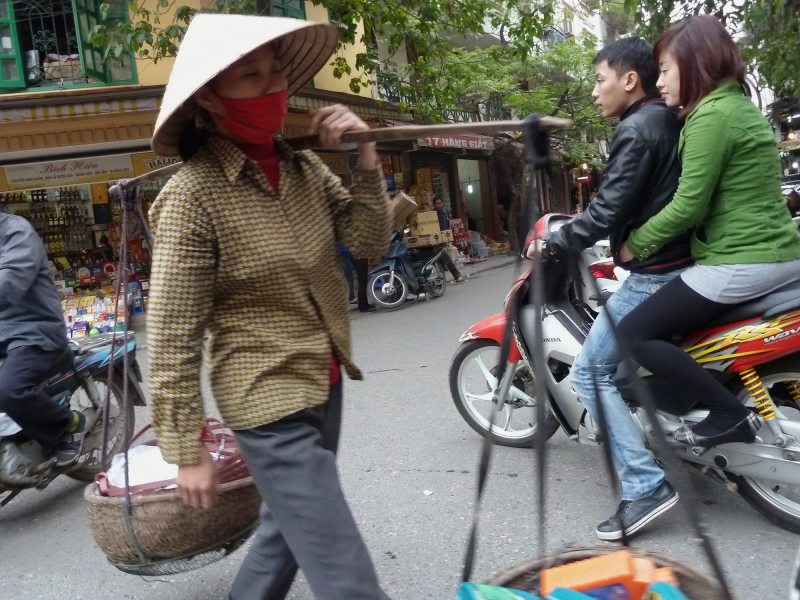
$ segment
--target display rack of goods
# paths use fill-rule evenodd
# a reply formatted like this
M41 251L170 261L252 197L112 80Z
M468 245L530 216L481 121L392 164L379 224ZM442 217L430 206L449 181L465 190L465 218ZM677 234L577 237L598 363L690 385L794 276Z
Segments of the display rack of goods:
M124 325L126 300L124 295L120 295L119 300L118 313L114 312L117 307L117 298L112 294L74 296L62 300L62 307L69 337L76 338L85 337L99 333L106 333L115 329L119 331Z

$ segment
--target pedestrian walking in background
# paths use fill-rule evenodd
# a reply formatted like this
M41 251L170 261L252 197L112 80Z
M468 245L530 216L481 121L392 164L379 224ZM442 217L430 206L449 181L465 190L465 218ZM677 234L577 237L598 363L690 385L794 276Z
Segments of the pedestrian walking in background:
M344 272L348 288L348 302L351 304L356 303L355 288L353 264L352 265L349 249L341 243L337 243L337 248L341 258L342 268Z

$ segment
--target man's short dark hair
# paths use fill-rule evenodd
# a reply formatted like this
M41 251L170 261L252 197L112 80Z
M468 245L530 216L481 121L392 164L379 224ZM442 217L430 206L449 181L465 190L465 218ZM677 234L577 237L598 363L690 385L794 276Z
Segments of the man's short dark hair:
M593 59L593 64L596 65L604 61L620 76L624 73L630 71L635 71L638 75L645 93L650 93L656 91L656 84L659 75L658 66L653 55L653 48L641 38L633 37L618 40L602 48Z

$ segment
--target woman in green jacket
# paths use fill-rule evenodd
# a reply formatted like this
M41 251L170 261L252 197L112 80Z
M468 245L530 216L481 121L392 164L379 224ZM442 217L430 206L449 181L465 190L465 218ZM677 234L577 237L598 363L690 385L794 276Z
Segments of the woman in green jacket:
M640 305L621 322L618 333L634 359L659 378L681 382L685 391L710 409L704 421L678 429L675 439L696 446L708 447L731 442L753 442L762 422L696 361L672 342L673 336L689 333L735 306L800 279L800 236L780 191L781 171L776 141L769 123L750 99L743 62L731 36L713 16L697 16L673 25L658 41L654 50L661 74L657 84L668 105L680 109L685 121L679 148L683 168L679 186L671 203L639 229L632 232L623 250L622 259L645 258L686 230L695 228L691 248L695 264Z

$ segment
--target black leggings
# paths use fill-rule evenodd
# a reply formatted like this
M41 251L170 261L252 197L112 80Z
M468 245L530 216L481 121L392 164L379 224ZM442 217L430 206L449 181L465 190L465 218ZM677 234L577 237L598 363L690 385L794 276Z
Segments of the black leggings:
M721 433L747 417L749 412L741 402L686 352L670 340L676 335L683 335L701 328L704 324L737 306L714 302L695 292L678 277L663 287L637 307L622 320L618 328L619 341L635 361L659 378L684 383L686 393L709 408L710 415L702 424L703 433L695 429L696 433L703 435Z

